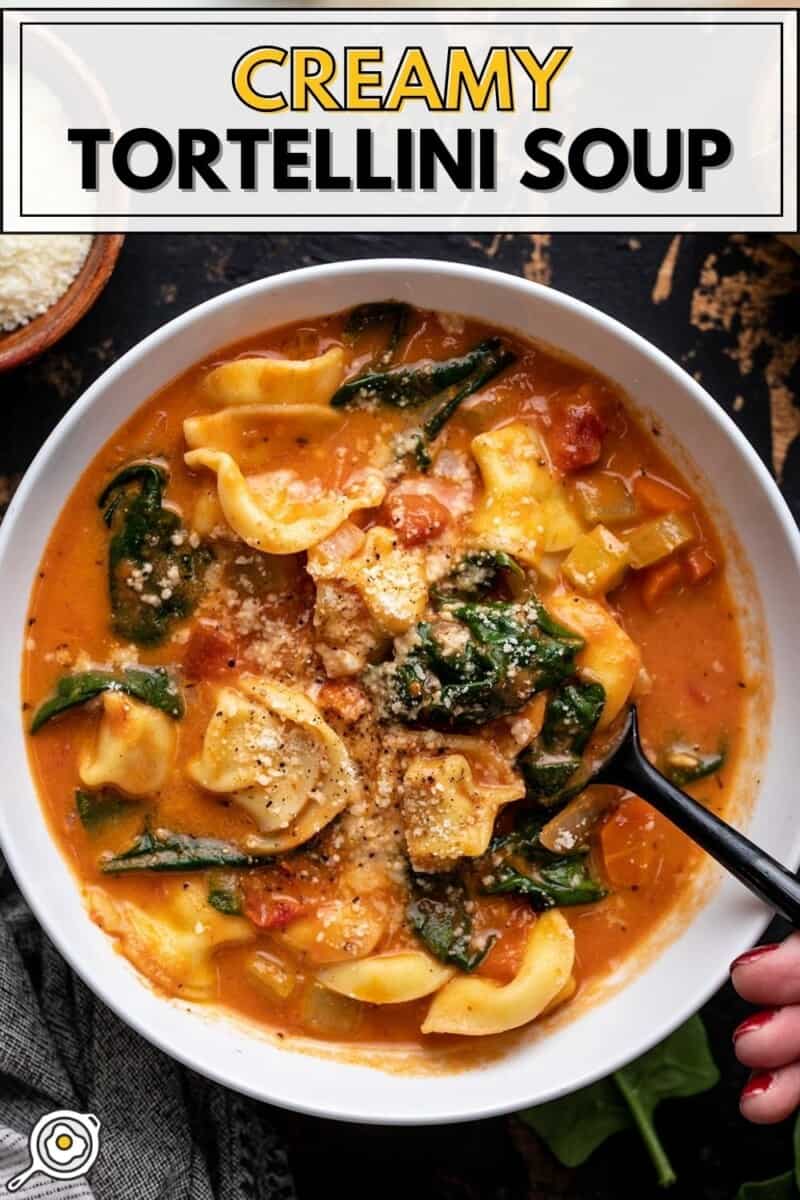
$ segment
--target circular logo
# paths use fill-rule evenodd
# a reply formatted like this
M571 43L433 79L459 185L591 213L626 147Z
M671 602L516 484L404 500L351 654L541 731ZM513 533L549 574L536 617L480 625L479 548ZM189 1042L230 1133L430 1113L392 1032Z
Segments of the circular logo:
M29 1138L30 1163L24 1171L6 1183L7 1191L16 1192L34 1173L41 1173L53 1179L65 1180L78 1178L86 1174L96 1160L99 1150L100 1120L92 1113L79 1113L69 1110L60 1110L45 1115L38 1121Z

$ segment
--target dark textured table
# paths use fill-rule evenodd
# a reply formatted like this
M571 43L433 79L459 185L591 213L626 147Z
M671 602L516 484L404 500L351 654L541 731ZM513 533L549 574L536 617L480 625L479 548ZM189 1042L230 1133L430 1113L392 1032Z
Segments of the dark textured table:
M596 305L647 337L697 377L736 420L776 476L796 517L800 519L800 362L800 260L773 238L732 236L574 235L386 236L129 236L114 276L96 306L73 332L38 362L0 378L5 433L0 445L0 504L5 501L44 438L64 412L105 367L146 334L194 304L244 282L298 266L355 258L414 255L486 265L547 283ZM401 1130L351 1126L279 1112L276 1119L287 1134L300 1200L347 1194L348 1200L474 1200L622 1200L660 1195L648 1160L635 1135L616 1135L577 1172L561 1169L530 1130L512 1118L459 1126ZM662 1105L657 1122L680 1178L673 1200L732 1200L741 1181L767 1177L789 1168L791 1157L789 1126L759 1131L738 1118L737 1093L744 1076L731 1051L730 1031L745 1011L728 986L709 1003L704 1014L724 1081L702 1097ZM776 924L770 936L787 932Z

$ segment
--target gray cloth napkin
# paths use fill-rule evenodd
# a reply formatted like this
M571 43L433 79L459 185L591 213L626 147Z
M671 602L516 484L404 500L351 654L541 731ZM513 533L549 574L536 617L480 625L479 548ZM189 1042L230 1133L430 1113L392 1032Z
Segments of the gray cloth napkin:
M271 1122L269 1109L210 1082L185 1069L146 1042L106 1009L70 970L35 922L0 856L0 1195L7 1195L3 1184L27 1166L29 1133L42 1114L60 1109L95 1113L102 1123L100 1153L86 1180L54 1182L36 1174L17 1194L25 1200L240 1200L295 1200L286 1152Z

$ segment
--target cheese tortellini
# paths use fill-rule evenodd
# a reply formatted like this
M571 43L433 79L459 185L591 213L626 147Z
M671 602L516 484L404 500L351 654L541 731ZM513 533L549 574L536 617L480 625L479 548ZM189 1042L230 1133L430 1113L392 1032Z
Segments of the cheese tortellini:
M238 688L224 687L217 692L215 709L207 728L200 756L189 763L187 770L191 778L206 790L230 797L251 815L260 832L246 841L249 849L262 854L280 853L301 844L318 832L359 795L359 784L353 764L342 740L321 717L314 704L302 693L280 685L243 677Z
M325 433L342 421L342 416L337 410L321 405L299 404L293 405L260 404L231 407L213 413L189 417L183 423L184 437L189 450L204 449L223 452L231 456L243 471L256 471L263 469L265 445L277 427L285 431L288 427L293 436L308 436L319 431Z
M78 769L81 781L86 788L112 786L131 797L141 797L159 792L167 782L175 757L178 735L176 722L164 713L121 692L106 691L101 698L102 712L97 731L83 749L79 758Z
M473 438L471 448L482 474L485 493L473 516L473 531L485 545L512 554L524 562L538 564L543 555L566 551L573 546L584 529L568 501L565 490L551 471L542 441L530 425L522 421L516 421Z
M402 805L408 853L415 870L425 872L450 870L462 856L476 857L485 852L489 846L497 813L501 807L525 796L525 786L520 778L508 784L479 784L475 782L470 764L463 754L447 754L440 757L415 756L404 776Z
M215 998L217 983L217 971L213 953L221 946L247 943L255 936L254 928L247 920L222 914L208 904L205 882L176 880L165 883L166 897L156 908L146 910L133 901L116 897L99 886L86 888L86 899L90 916L107 933L117 939L119 951L154 984L189 1001L203 1001Z
M339 963L321 968L316 975L319 981L330 989L353 999L372 1004L386 1004L403 1003L418 999L438 990L453 977L456 969L446 966L419 949L374 955L352 963Z
M604 606L597 601L570 593L558 593L548 598L547 607L554 618L585 639L586 645L576 658L580 673L603 686L605 693L604 707L597 728L606 728L619 713L630 695L641 666L641 654L639 648Z
M317 546L308 555L308 571L315 580L339 579L350 583L360 594L368 611L381 630L394 635L406 632L423 614L427 603L428 589L424 554L420 549L403 546L391 529L376 525L364 535L356 531L360 536L357 550L348 557L332 556L326 553L327 545Z
M323 354L307 360L293 360L259 356L247 356L227 362L211 370L205 380L205 391L210 400L226 405L240 405L269 404L292 405L297 404L326 405L343 378L345 368L344 353L341 347L332 347Z
M480 1036L505 1032L530 1022L540 1015L569 987L575 955L574 935L568 923L558 910L551 910L539 917L531 928L518 972L510 983L502 985L493 980L461 975L447 983L435 996L421 1028L423 1033L456 1034L467 1036Z
M246 478L234 458L227 452L202 448L185 453L185 463L192 469L204 467L216 472L218 495L225 519L237 534L254 549L271 554L290 554L305 551L328 536L355 510L379 506L386 492L386 484L378 470L366 469L355 474L341 492L330 492L317 484L304 482L290 469L275 470Z

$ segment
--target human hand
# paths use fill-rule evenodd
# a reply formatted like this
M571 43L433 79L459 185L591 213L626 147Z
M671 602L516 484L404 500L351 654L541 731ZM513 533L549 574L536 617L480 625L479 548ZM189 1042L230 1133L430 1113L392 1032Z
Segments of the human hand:
M739 1061L753 1070L741 1096L740 1109L745 1118L757 1124L770 1124L783 1120L800 1106L800 933L794 933L783 942L755 947L735 960L730 970L733 986L742 998L759 1007L758 1011L744 1020L733 1033L735 1052Z

